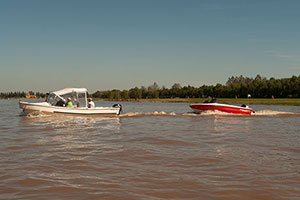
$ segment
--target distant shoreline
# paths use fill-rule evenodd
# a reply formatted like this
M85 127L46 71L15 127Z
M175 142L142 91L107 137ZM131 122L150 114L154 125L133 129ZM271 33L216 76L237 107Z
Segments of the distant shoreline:
M240 105L238 104L243 104L252 105L250 104L259 105L283 105L296 106L300 106L300 98L277 98L273 99L269 98L236 98L238 99L232 98L218 98L219 103L235 104ZM94 101L108 101L139 102L145 102L166 103L199 103L203 102L208 99L206 98L168 98L164 99L160 98L152 99L131 99L117 100L111 99L93 98ZM7 100L11 99L18 100L46 100L43 98L32 98L28 99L24 98L0 98L2 100Z
M231 104L235 104L240 105L238 104L242 104L269 105L285 105L296 106L300 106L300 98L280 98L276 99L266 98L259 99L261 98L236 98L238 99L232 98L217 98L218 102L221 103ZM170 103L201 103L208 99L206 98L168 98L164 99L131 99L125 100L123 101L140 102L149 102ZM94 100L100 100L107 101L107 99L100 99L94 98Z
M30 98L18 97L14 97L8 98L0 97L0 100L45 100L45 98Z

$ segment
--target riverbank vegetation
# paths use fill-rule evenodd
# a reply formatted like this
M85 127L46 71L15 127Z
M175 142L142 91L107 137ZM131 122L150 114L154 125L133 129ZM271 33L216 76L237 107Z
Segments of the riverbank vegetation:
M231 76L225 84L207 85L203 85L199 87L190 86L190 85L182 87L180 84L176 83L170 88L166 88L165 86L160 87L157 83L147 87L135 87L128 90L116 90L98 91L88 95L91 97L104 100L141 101L164 102L187 102L191 103L196 102L203 102L203 100L209 97L214 97L219 99L221 103L227 103L240 104L244 103L249 104L261 104L300 105L300 76L293 76L290 78L277 79L273 78L268 79L259 75L254 78L245 77L241 75L242 76ZM12 92L6 93L0 92L0 98L25 98L28 93L22 92ZM29 94L34 95L38 98L43 98L47 95L43 93L30 91Z
M240 76L236 77L233 76L229 78L225 85L220 84L212 85L205 85L198 87L190 86L190 85L182 87L180 84L176 83L169 89L163 86L160 88L157 83L155 83L148 87L137 87L122 91L118 90L98 91L90 95L95 98L116 100L125 99L162 99L185 98L205 98L209 97L224 98L246 98L250 97L255 98L300 98L300 76L294 76L290 78L277 79L273 78L267 79L258 75L254 78Z
M232 104L239 105L244 104L251 105L249 104L256 105L285 105L296 106L300 106L300 98L273 98L275 99L269 98L218 98L218 103ZM159 103L157 102L166 103L201 103L209 99L207 98L162 98L164 99L158 98L153 99L147 98L149 99L127 99L125 100L121 99L121 101L142 102L154 102ZM94 101L106 101L110 99L94 98Z
M18 91L20 92L0 92L0 97L1 99L18 98L28 98L29 95L29 98L33 96L35 97L33 98L45 98L46 96L46 94L45 93L37 92L30 91L26 93L27 92L22 92Z

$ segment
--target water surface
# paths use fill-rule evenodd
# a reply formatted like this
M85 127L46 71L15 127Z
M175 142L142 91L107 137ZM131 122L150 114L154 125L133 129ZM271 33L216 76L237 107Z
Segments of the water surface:
M300 116L300 107L286 106L267 106L251 105L257 111L255 116L226 115L218 113L208 113L201 115L192 114L187 103L153 103L121 102L125 112L118 118L84 117L68 116L49 116L27 117L21 114L16 100L0 100L0 199L148 199L256 199L280 199L296 200L300 199L300 130L299 126ZM110 106L117 102L94 102L99 106Z

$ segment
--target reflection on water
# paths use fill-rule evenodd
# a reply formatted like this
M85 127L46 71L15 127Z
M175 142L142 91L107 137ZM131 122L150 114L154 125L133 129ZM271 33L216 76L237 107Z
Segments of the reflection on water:
M73 150L76 151L83 152L87 151L90 153L94 153L96 149L103 149L111 151L119 150L121 145L112 145L106 144L103 138L111 140L116 139L120 139L121 135L119 134L120 130L120 118L87 117L77 116L63 116L61 115L55 116L49 115L51 116L33 117L27 117L25 116L20 118L20 127L27 127L33 131L36 127L41 132L45 133L42 135L37 134L32 137L32 140L37 140L34 142L44 145L49 145L49 149L50 151L45 154L61 151L67 151L71 154Z
M105 129L118 130L120 127L120 119L118 118L93 117L85 116L81 116L59 115L39 115L37 116L24 116L20 118L20 124L23 126L41 126L55 128L59 131L59 130L63 129L64 131L80 129L81 130L97 128Z
M233 118L221 116L222 117L216 116L215 115L214 122L214 130L220 134L229 134L236 133L240 134L242 132L249 132L249 119L248 117L244 118Z

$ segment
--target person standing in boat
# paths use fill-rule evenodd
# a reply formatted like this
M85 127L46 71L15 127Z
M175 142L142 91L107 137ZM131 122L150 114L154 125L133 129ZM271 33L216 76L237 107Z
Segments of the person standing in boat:
M73 104L71 98L68 98L67 105L67 107L73 107Z
M88 101L88 108L94 108L95 106L95 104L92 100L92 98L89 98Z

